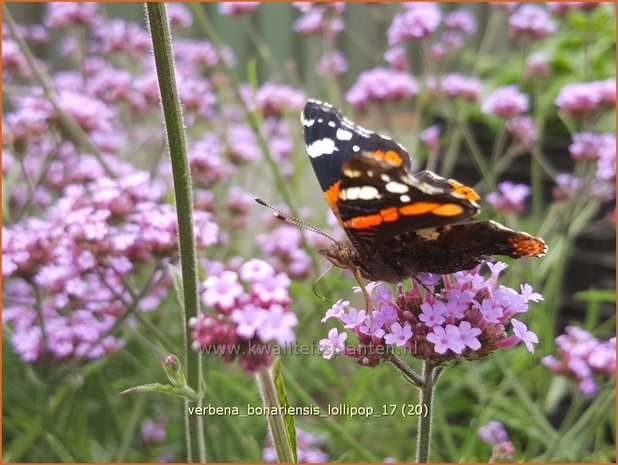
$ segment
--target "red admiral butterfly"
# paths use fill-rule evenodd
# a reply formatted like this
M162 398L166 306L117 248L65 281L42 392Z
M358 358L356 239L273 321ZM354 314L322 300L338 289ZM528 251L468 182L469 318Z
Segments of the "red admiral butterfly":
M481 211L476 201L480 198L471 188L451 179L445 179L429 171L410 173L410 157L404 148L392 140L356 125L344 117L340 111L329 104L310 99L305 105L301 115L305 142L312 165L329 205L349 238L349 242L338 243L320 252L336 266L353 271L358 281L360 276L373 281L399 282L423 272L442 274L471 269L493 255L504 255L516 258L525 256L540 257L546 253L547 247L543 240L525 233L512 230L494 221L467 221Z

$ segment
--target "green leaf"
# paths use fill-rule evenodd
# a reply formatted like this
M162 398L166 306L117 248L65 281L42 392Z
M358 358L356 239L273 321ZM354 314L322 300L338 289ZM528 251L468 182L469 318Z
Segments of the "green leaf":
M184 308L184 294L182 277L180 273L171 263L168 267L173 279L173 284L177 300L179 304L181 309Z
M581 291L574 294L575 299L591 303L616 303L616 294L614 290L600 289L589 289L591 290Z
M148 384L132 387L125 390L120 393L122 395L140 392L156 392L175 396L192 401L197 401L201 398L195 391L187 386L183 388L177 388L170 385L166 385L159 383L152 383Z
M63 463L73 463L81 461L76 459L66 446L52 434L46 431L44 434L47 441L54 450Z
M287 412L290 405L285 388L281 368L281 360L278 356L274 361L272 369L274 380L277 391L277 395L280 406L284 408ZM295 464L298 460L297 453L296 432L294 418L293 416L286 413L284 416L284 420L286 431L286 435L292 451Z

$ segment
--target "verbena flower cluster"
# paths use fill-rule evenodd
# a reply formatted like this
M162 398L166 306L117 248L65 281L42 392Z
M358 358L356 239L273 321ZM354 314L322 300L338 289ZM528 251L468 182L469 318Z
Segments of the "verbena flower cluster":
M608 340L600 340L587 331L577 327L570 326L565 329L565 333L556 338L557 354L545 357L542 362L553 372L574 379L583 395L590 396L596 394L598 390L598 380L611 378L615 375L616 365L616 342L615 337Z
M409 354L435 364L444 363L464 358L472 360L487 356L497 349L510 347L522 341L530 352L534 352L533 344L539 342L536 334L528 330L526 325L518 319L518 315L528 311L529 303L541 301L543 296L534 292L529 284L522 284L520 292L498 284L498 276L506 267L506 263L486 263L491 273L487 278L482 275L479 268L450 275L424 275L421 280L434 292L425 292L414 280L409 291L398 285L395 295L385 283L372 283L368 286L374 307L373 311L358 310L349 306L349 302L341 300L328 309L322 323L332 318L340 322L346 330L356 335L359 343L354 347L344 345L349 333L339 333L338 328L332 328L326 337L319 342L324 358L330 358L339 353L355 359L363 366L375 366L388 357L387 347L399 347Z
M189 323L192 330L192 348L197 351L201 351L220 356L226 361L239 360L243 368L248 372L254 372L261 366L269 366L272 360L272 352L267 348L269 344L287 345L295 341L293 329L297 323L296 315L290 310L291 299L288 291L291 281L285 273L276 273L268 263L258 259L251 259L240 266L237 271L223 268L214 274L215 267L210 267L210 275L202 284L202 302L206 308L198 317L191 319Z
M495 420L493 420L478 428L478 435L481 440L492 447L492 453L489 463L512 461L514 458L515 452L515 448L512 442L510 441L508 433L502 423Z

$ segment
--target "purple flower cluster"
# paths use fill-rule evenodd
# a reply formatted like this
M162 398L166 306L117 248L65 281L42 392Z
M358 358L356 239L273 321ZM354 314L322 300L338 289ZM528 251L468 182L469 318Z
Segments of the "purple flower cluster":
M526 79L545 77L549 75L551 70L548 61L548 59L544 52L540 51L527 56L526 64L526 68L525 75Z
M562 16L566 15L569 11L576 10L586 12L590 12L597 8L600 4L600 2L548 2L547 6L550 12L556 16Z
M345 9L345 2L314 3L306 2L294 2L293 4L303 13L300 17L296 19L293 25L294 31L302 35L325 35L331 37L335 37L345 29L345 23L341 15Z
M298 463L324 463L328 462L328 455L318 448L323 441L323 438L305 431L297 427L296 430L296 440L298 459ZM265 442L265 446L262 453L262 457L265 462L272 463L277 463L276 450L269 430Z
M477 29L477 24L475 16L469 10L463 9L458 9L452 11L445 16L444 23L448 28L462 33L468 35L474 34Z
M149 418L144 420L141 427L141 435L142 439L146 444L153 445L162 443L166 440L167 436L166 428L167 424L167 420L164 418Z
M581 179L569 173L561 173L556 176L556 185L552 191L552 195L555 200L571 200L576 198L581 191L583 184Z
M607 379L613 376L616 370L616 342L615 337L606 341L598 339L590 333L578 327L570 326L565 329L565 333L556 338L557 354L543 358L542 363L553 372L567 377L576 381L581 392L588 396L596 394L598 387L597 380L602 379Z
M427 88L431 94L441 93L447 98L452 99L461 98L471 102L479 102L483 87L482 82L476 78L468 77L459 73L446 73L439 80L433 76L428 77L426 82Z
M408 70L410 66L408 60L406 52L405 46L401 45L397 45L387 50L384 54L384 59L389 65L392 68L399 71L403 71Z
M238 16L246 14L256 12L261 2L242 1L240 2L220 2L218 5L218 12L224 15L234 16Z
M431 150L437 150L440 142L439 139L441 131L440 127L437 125L433 125L423 130L420 134L420 138L421 142Z
M417 83L413 77L408 73L387 68L378 67L362 72L356 81L345 95L346 100L356 108L362 109L368 105L371 101L384 102L396 102L413 97L420 91Z
M52 29L66 28L73 26L81 26L92 27L100 23L102 19L98 12L98 4L95 2L65 2L55 3L55 2L48 5L47 13L44 21L46 26Z
M531 189L528 185L522 184L516 184L506 180L498 185L499 192L492 192L487 195L486 200L495 210L505 214L512 213L518 213L522 212L525 206L525 199L531 195Z
M74 358L95 359L122 346L122 341L108 334L116 321L134 303L140 310L150 310L156 307L164 287L148 286L143 299L135 300L138 293L130 284L129 276L137 275L154 266L155 274L159 263L177 259L177 228L176 215L172 206L162 202L164 193L160 185L148 183L148 173L135 171L117 179L102 177L90 182L65 186L62 196L47 208L44 218L27 217L21 221L3 228L3 277L7 280L3 321L13 328L11 343L23 361L32 362L47 358L59 362ZM218 242L218 228L207 213L195 212L196 240L199 247L203 248Z
M323 54L316 66L316 74L320 76L337 75L345 74L348 69L348 62L344 54L339 49L332 52Z
M514 117L507 121L506 125L507 131L520 141L526 148L530 149L537 140L538 136L536 125L531 117L522 115Z
M593 115L597 112L604 109L608 110L614 108L616 103L616 84L615 77L607 80L566 84L560 91L554 102L559 108L562 111L568 115L577 118L584 118Z
M478 428L478 435L481 440L493 447L490 463L512 461L514 458L515 449L504 426L498 421L493 420Z
M523 38L535 40L542 39L553 33L557 30L557 24L551 19L547 10L540 6L532 4L524 4L515 10L509 17L509 33L511 37L518 38Z
M434 288L442 280L438 294L426 292L422 293L418 284L413 280L411 290L405 290L399 285L396 296L384 283L371 283L368 287L375 310L370 312L349 307L349 302L340 300L328 310L322 322L334 318L357 336L359 343L357 347L344 347L348 333L339 334L336 328L330 330L327 338L320 340L320 348L325 358L331 358L340 352L357 360L362 366L375 366L388 356L386 349L390 346L402 347L412 356L437 364L460 359L476 359L487 356L497 349L509 347L523 341L530 353L534 351L533 343L539 342L537 336L513 316L528 311L528 303L542 301L542 295L533 292L531 286L523 283L520 293L497 283L499 275L506 267L506 263L487 263L492 275L487 279L479 273L479 268L443 276L426 274L421 276L425 285ZM508 335L506 331L509 323L514 334Z
M577 161L588 160L596 161L597 167L596 178L603 182L615 180L616 174L616 136L612 133L601 134L584 132L573 134L573 141L569 147L569 152L572 158Z
M303 279L307 277L311 271L311 258L302 248L302 230L295 226L287 225L284 224L277 227L271 231L257 236L256 240L264 255L273 257L273 265L277 270L287 272L293 279Z
M256 96L256 101L264 116L273 116L280 117L285 113L300 111L305 101L305 96L304 92L289 86L278 84L274 82L267 82L260 87Z
M428 2L420 2L416 3L404 3L405 10L395 15L387 32L388 43L391 46L404 43L411 40L417 40L422 39L430 35L440 26L442 19L442 14L440 8L437 4Z
M288 290L291 281L285 273L276 273L272 266L260 259L251 259L240 266L237 271L226 269L217 270L211 266L209 272L213 273L202 284L202 303L209 309L189 322L192 332L192 348L197 351L212 350L228 362L238 358L246 372L255 372L260 366L269 365L272 361L272 354L267 345L276 343L283 346L291 343L296 339L293 330L297 323L296 315L288 309L291 302Z
M527 95L520 92L517 86L513 85L508 85L497 89L483 100L482 111L485 113L501 117L507 119L518 116L527 111L529 107L529 99Z

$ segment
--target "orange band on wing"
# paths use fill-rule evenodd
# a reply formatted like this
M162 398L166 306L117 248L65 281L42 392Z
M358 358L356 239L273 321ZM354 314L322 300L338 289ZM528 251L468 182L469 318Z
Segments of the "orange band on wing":
M415 202L399 208L399 212L404 215L408 216L413 215L420 215L431 212L431 211L440 206L440 204L433 202Z
M447 203L440 206L433 210L432 211L433 214L441 216L455 216L459 215L463 213L463 208L457 204Z
M338 181L328 188L324 193L324 194L331 208L335 211L339 210L336 205L339 197L340 181Z
M509 241L513 246L515 250L514 259L523 256L529 256L536 257L544 255L547 251L547 247L545 243L542 239L520 233L518 235L509 239Z
M402 157L394 151L390 150L385 152L383 151L378 151L370 152L370 154L373 158L384 161L396 167L400 166L403 162Z
M453 193L461 195L465 200L475 201L480 199L479 195L470 187L464 185L450 178L447 182L454 188Z

